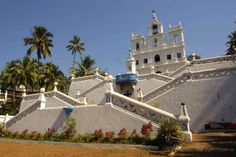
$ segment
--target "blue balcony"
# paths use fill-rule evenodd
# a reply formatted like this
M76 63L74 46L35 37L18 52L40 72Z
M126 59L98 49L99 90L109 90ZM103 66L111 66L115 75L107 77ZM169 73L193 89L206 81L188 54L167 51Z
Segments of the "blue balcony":
M124 74L118 75L116 77L116 83L117 85L126 84L136 84L138 79L138 78L137 74L133 74L132 73L128 74Z

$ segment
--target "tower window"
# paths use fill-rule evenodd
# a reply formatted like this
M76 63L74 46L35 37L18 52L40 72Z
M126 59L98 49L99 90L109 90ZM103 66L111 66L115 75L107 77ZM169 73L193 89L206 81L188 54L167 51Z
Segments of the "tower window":
M152 25L152 32L153 34L157 34L158 32L158 28L156 24Z
M139 47L139 43L136 43L136 50L139 50L140 46Z
M136 65L139 65L139 60L136 60Z
M160 62L160 57L161 56L157 55L155 57L155 62Z
M157 38L154 38L153 43L154 41L154 47L158 47L157 46L158 41Z
M176 33L174 36L174 43L177 43L178 41L178 35Z
M148 63L148 59L146 57L144 60L144 63Z
M177 53L177 58L181 58L182 57L181 53Z
M167 60L171 60L171 54L168 54L167 56Z

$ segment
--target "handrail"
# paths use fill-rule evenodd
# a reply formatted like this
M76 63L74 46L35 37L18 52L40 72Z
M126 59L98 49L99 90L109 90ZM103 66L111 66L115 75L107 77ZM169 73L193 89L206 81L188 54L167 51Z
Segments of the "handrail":
M171 89L180 85L187 81L189 77L189 73L185 73L180 77L175 79L163 85L156 89L155 89L152 91L143 96L143 102L146 102L150 100L155 97L159 96L161 94L166 92Z
M120 107L133 113L143 117L158 124L163 117L168 117L173 119L177 119L174 114L164 111L149 105L131 98L125 96L116 92L112 92L111 94L112 98L112 104L116 106Z
M82 103L74 98L71 97L59 91L56 91L55 94L56 97L74 106L82 105Z
M63 93L59 91L52 91L48 92L45 92L44 94L46 98L50 98L54 96L55 96L68 103L74 106L81 105L82 105L81 102ZM40 93L35 94L27 95L23 98L24 101L35 100L39 99L40 95Z
M193 64L202 64L215 62L228 61L234 61L236 60L236 56L234 55L228 55L224 56L220 56L207 58L202 59L194 60L189 63Z
M6 128L9 128L10 127L18 121L25 117L29 114L33 112L38 108L40 107L40 103L42 102L38 101L36 102L32 105L27 108L21 112L19 113L8 121L6 123Z
M235 74L236 74L236 67L231 67L233 68L228 68L214 69L202 71L193 72L185 73L180 77L175 79L176 80L171 81L156 89L146 94L143 98L143 102L148 102L154 98L156 98L162 94L167 92L172 89L178 86L179 86L184 83L188 80L190 79L194 80L203 79L216 78L230 75Z
M147 74L139 75L138 78L140 80L153 78L163 81L168 82L174 79L171 77L159 74L154 74L156 73L152 74Z
M183 71L185 70L188 65L189 64L185 64L185 65L181 67L169 75L171 77L173 77L177 75Z
M104 85L105 83L106 85L107 80L103 80L103 81L97 84L86 90L82 93L79 95L85 96L89 93L95 89L100 87Z
M100 75L101 74L94 74L96 75L85 76L76 78L71 81L73 82L82 81L92 79L96 79L96 78L101 80L105 80L105 77Z

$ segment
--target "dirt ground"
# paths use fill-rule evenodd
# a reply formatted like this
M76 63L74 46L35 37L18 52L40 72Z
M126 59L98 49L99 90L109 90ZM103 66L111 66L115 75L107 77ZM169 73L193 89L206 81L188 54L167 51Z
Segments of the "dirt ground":
M229 157L236 157L236 132L225 132L221 131L223 132L202 133L197 134L193 134L193 141L195 142L184 144L179 152L177 152L176 156L181 157Z
M167 156L168 151L155 151L145 150L130 148L124 148L118 149L115 147L109 145L109 148L104 149L104 145L102 148L99 144L92 144L89 146L84 145L82 146L74 146L62 144L46 144L30 143L26 141L21 142L17 142L13 140L0 140L0 157L156 157ZM176 156L181 157L227 157L236 157L236 132L218 132L216 133L209 133L193 134L193 138L194 142L182 145L182 149L176 153Z
M29 143L27 145L27 141L22 143L7 141L8 142L0 141L0 157L160 157L163 155L157 155L160 154L155 151L151 151L136 149L111 149L113 148L103 149L105 148L100 149L99 146L97 148L74 146L59 145L47 144L35 144ZM164 152L164 156L169 153L168 152Z

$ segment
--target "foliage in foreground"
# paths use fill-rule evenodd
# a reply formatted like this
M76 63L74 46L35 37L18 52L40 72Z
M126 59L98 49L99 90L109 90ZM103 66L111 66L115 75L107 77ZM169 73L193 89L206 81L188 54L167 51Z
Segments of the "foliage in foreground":
M159 125L159 127L157 135L157 139L156 139L159 146L160 147L171 147L179 145L183 140L183 133L181 128L178 122L169 118L166 118L162 120L162 121Z
M141 144L154 145L158 144L159 148L166 148L173 147L180 144L183 140L183 135L181 129L179 125L176 121L169 119L165 119L160 123L160 127L156 138L153 138L150 136L153 130L152 123L144 124L140 130L140 133L144 136L140 136L135 129L130 133L124 128L123 128L116 134L112 131L103 132L102 128L94 131L94 133L87 133L83 135L79 134L76 134L76 124L75 119L69 117L59 133L54 130L49 128L44 134L42 134L36 131L29 132L27 129L20 133L18 132L11 132L4 128L4 125L0 125L0 135L1 137L21 139L41 140L52 141L66 141L70 142L91 143L111 143L134 144Z
M96 132L92 133L87 133L83 135L79 134L76 134L76 128L75 130L76 124L75 119L69 117L66 121L60 132L57 132L53 129L48 128L48 130L44 133L43 134L36 131L31 132L27 129L20 133L18 132L12 132L5 129L3 124L0 125L0 137L19 139L41 140L52 141L66 141L70 142L91 143L113 143L132 144L153 144L155 139L151 139L151 137L149 136L140 136L135 129L130 133L124 128L123 128L116 134L112 131L103 132L102 128L94 131ZM150 123L146 124L144 124L144 125L140 131L141 132L145 132L145 134L149 134L152 129ZM144 129L147 128L146 130Z

